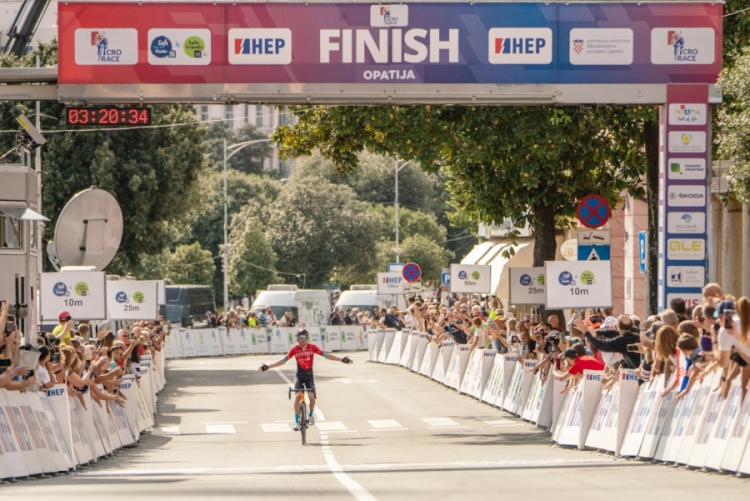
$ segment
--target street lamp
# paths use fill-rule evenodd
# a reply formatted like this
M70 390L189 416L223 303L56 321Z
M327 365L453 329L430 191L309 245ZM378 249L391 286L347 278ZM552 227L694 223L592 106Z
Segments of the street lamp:
M228 312L228 257L229 253L228 238L228 188L227 161L244 147L265 142L271 142L271 139L264 139L254 140L233 144L228 146L225 138L223 144L223 178L224 184L223 188L224 198L224 234L223 263L224 270L223 279L224 313ZM228 156L227 153L229 149L235 149Z
M394 165L395 179L395 197L394 206L395 228L395 245L396 263L400 263L401 250L399 246L399 204L398 200L399 196L398 187L398 173L411 162L411 160L405 162L399 166L399 162L397 158Z

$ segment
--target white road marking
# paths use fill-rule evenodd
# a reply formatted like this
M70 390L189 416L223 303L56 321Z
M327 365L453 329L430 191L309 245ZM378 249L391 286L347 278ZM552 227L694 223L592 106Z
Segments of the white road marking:
M292 430L287 423L262 423L260 426L262 427L263 431L267 433L272 432L291 432Z
M206 425L225 425L230 424L228 425L239 424L248 424L248 421L235 421L231 422L205 422L201 424Z
M376 498L369 493L365 488L346 474L336 460L330 448L328 435L325 431L321 431L320 436L323 454L329 470L334 476L350 493L357 501L376 501ZM282 372L276 371L289 385L292 382ZM325 419L320 409L316 407L315 411L317 416L321 416L320 422Z
M235 429L233 425L225 424L220 425L205 425L206 433L211 434L234 434L236 433Z
M423 421L432 427L457 427L461 426L459 423L449 418L422 418L422 422Z
M324 432L338 431L349 430L343 423L336 421L326 422L322 422L316 421L315 425L321 432L326 431Z
M368 420L367 422L374 428L378 430L390 429L405 429L401 424L394 420Z
M152 434L157 435L179 435L181 434L179 425L173 426L164 426L155 428Z

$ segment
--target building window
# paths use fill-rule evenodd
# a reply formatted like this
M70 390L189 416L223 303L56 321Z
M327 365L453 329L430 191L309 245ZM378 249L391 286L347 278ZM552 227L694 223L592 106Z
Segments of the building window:
M225 110L224 114L227 121L233 120L234 118L234 106L232 105L225 105ZM230 126L232 125L231 123Z
M10 217L4 214L0 213L0 249L21 249L23 244L21 231L22 231L21 221Z
M250 106L249 104L245 104L245 122L246 124L250 123Z
M264 106L260 105L256 105L256 125L258 128L262 128L264 124L263 115L264 109L263 111Z
M279 110L279 116L278 120L279 126L286 125L288 122L288 117L286 107L280 107Z
M208 106L204 105L200 106L200 120L203 122L207 122L209 119Z

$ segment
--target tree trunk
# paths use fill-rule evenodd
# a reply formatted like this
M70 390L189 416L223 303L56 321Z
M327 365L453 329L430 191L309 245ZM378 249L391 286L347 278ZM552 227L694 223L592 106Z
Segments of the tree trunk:
M648 222L647 243L646 311L648 315L657 313L658 302L657 298L658 286L658 208L659 164L659 124L658 119L654 121L648 121L644 123L646 159L646 181Z
M554 207L550 206L542 206L534 208L534 214L535 218L534 225L535 238L534 243L533 266L538 267L543 267L545 261L554 261L556 256L557 246L555 235L555 214ZM544 322L549 315L557 315L563 324L564 318L562 310L546 310L545 305L541 304L538 309ZM545 281L549 278L545 276Z

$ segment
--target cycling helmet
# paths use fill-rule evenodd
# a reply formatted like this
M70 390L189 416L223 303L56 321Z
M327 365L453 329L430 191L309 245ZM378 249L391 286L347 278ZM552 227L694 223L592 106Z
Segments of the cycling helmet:
M309 334L307 330L303 328L304 329L299 329L296 333L295 337L304 336L310 337L309 336Z

